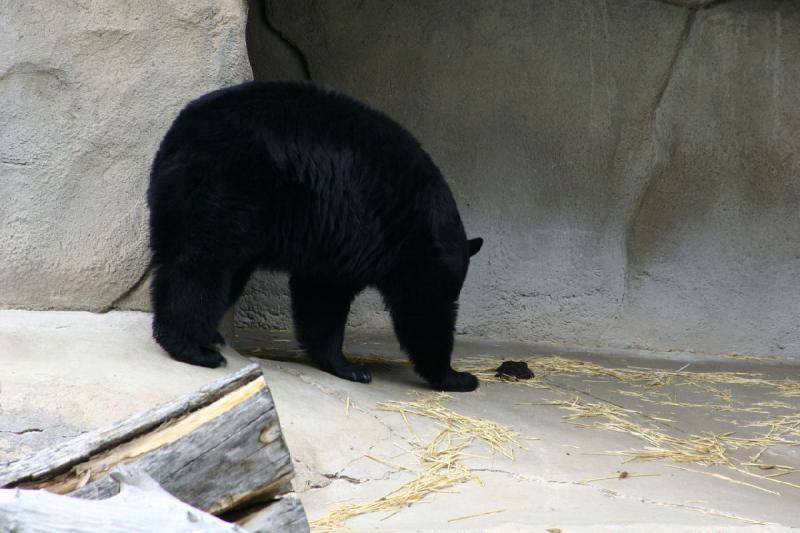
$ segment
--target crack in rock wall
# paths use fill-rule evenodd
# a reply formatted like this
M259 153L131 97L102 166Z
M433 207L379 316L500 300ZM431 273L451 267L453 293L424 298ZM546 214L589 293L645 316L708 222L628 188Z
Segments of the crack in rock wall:
M312 73L314 81L352 94L389 113L416 134L450 181L470 234L486 237L485 249L476 257L462 295L459 330L470 334L611 347L795 354L800 350L800 328L796 327L800 298L800 155L798 95L800 84L800 4L768 0L680 1L631 0L488 3L477 0L435 2L270 1L265 8L274 38L284 40L307 67L297 69L296 79ZM240 325L272 328L290 325L285 278L259 274L242 301L236 317ZM380 299L372 292L356 301L350 327L387 327ZM260 53L251 47L251 61L258 66Z

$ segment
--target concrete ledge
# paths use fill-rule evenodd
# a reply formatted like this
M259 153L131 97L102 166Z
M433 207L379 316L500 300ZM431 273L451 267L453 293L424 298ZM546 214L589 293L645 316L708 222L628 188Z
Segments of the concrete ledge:
M0 310L0 462L25 454L59 440L117 420L173 399L241 368L247 361L227 346L223 351L228 361L228 367L211 370L180 363L171 359L150 337L151 314L138 312L118 312L99 314L85 312Z

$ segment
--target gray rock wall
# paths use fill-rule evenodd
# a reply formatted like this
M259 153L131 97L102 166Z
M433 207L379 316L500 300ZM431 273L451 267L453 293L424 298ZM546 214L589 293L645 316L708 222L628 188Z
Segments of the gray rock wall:
M638 0L533 2L476 0L373 2L269 1L266 16L276 32L262 31L296 61L292 77L309 76L319 83L348 92L388 112L417 135L451 182L469 233L487 238L483 251L475 258L462 297L459 330L473 334L601 346L797 355L800 350L800 34L800 2L757 0L711 2ZM260 275L252 284L237 313L240 326L288 327L288 301L283 277ZM387 325L379 300L373 293L356 302L351 327L370 327ZM251 56L255 66L264 52L251 39ZM264 63L259 76L283 78Z
M350 93L391 114L419 137L450 181L470 234L487 238L483 251L475 259L462 298L459 330L472 334L598 346L794 354L800 353L800 61L800 2L773 0L628 0L543 2L463 0L378 2L290 0L254 1L249 20L242 0L58 2L0 0L0 247L0 307L88 309L147 308L145 195L148 166L161 135L185 101L214 88L249 78L244 25L253 71L258 79L310 79ZM238 325L279 328L290 325L285 276L257 275L237 310ZM383 327L389 323L376 294L368 292L355 303L351 327Z
M179 109L190 99L217 87L243 81L251 76L245 42L246 4L241 0L176 0L30 1L0 0L0 241L0 307L81 309L100 310L115 304L134 287L140 288L123 305L135 308L147 307L146 283L137 284L147 267L145 191L149 166L157 144Z

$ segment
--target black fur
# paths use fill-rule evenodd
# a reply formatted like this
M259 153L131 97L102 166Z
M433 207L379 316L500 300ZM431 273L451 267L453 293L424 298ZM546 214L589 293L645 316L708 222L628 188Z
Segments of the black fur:
M369 383L371 376L365 367L348 362L342 353L344 329L351 302L364 287L377 287L389 308L399 342L412 359L416 371L438 390L474 390L479 382L472 374L455 372L450 366L457 302L471 256L481 247L481 239L467 240L454 199L439 170L414 138L390 118L348 97L304 83L273 83L253 82L212 92L190 103L177 117L162 142L153 163L148 194L154 270L152 293L155 339L175 360L214 368L225 361L212 344L223 341L215 329L224 313L236 301L255 268L289 271L295 329L299 341L318 367L345 379Z

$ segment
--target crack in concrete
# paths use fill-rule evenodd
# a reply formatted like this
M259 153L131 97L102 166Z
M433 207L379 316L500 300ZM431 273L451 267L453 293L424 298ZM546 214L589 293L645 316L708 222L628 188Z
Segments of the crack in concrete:
M34 163L30 161L5 158L0 158L0 164L9 165L7 166L23 167L33 165Z
M31 433L40 433L44 432L49 428L28 428L30 429L19 430L21 431L5 430L0 430L0 433L10 434L17 435L21 435Z
M628 277L632 248L633 227L654 184L660 166L664 165L665 157L664 151L665 137L662 123L664 98L674 80L677 68L683 56L689 42L696 18L696 10L690 10L687 15L673 55L655 99L651 124L651 151L650 178L640 194L628 225L626 236L626 292L630 281Z
M305 54L300 47L283 32L273 25L270 20L271 2L264 0L263 18L263 22L266 28L274 35L285 44L299 62L303 72L304 77L308 82L313 80L308 60Z
M300 490L295 491L299 493L306 493L314 490L318 490L326 488L331 485L333 481L342 480L354 485L360 485L377 481L385 481L390 479L395 475L400 473L400 470L396 470L388 469L381 477L375 477L357 478L341 473L344 468L338 472L334 474L314 472L327 480L325 483L312 483L305 488ZM363 456L356 459L363 459Z
M753 523L772 525L784 525L775 523L763 522L745 517L741 517L732 513L711 508L658 500L637 495L633 495L578 481L554 480L536 476L525 475L500 469L488 468L474 468L469 471L476 472L485 472L496 473L506 475L511 477L518 481L527 481L551 484L571 485L595 491L609 497L636 501L644 504L661 506L688 510L735 520L753 521Z
M379 477L356 478L342 473L354 463L365 458L366 453L349 461L335 473L316 472L311 466L307 465L311 473L326 478L327 483L313 482L305 488L295 490L299 493L305 493L326 488L335 480L342 480L354 485L359 485L375 481L385 481L400 473L400 469L389 468ZM278 369L291 375L303 382L314 387L323 393L339 401L344 402L348 396L343 392L337 392L312 379L301 371L277 364ZM371 417L388 431L391 435L400 439L409 446L413 443L406 437L396 432L394 428L387 424L370 410L355 405L351 408ZM367 452L371 452L377 444L369 445ZM293 456L294 461L301 464L306 464L301 460Z
M331 474L325 473L320 474L330 480L342 480L346 481L351 484L356 484L356 485L372 480L368 478L366 479L361 479L346 475L338 473Z
M305 383L315 387L321 392L342 402L346 401L348 396L342 392L338 393L313 380L307 375L302 372L281 365L277 365L281 370L290 374L296 377ZM407 444L412 444L409 439L397 433L394 428L387 424L371 411L356 405L355 404L354 409L371 417L393 435L401 439ZM264 358L260 361L256 359L256 362L264 361Z
M674 78L676 67L686 47L696 19L696 10L690 10L687 15L672 58L661 86L656 96L654 110L654 129L662 105L664 96L671 83Z
M597 487L589 484L577 481L558 480L554 480L539 476L535 476L517 473L495 468L470 468L470 472L486 472L503 474L512 477L518 481L531 481L552 484L556 484L573 485L581 487L588 488L615 495L618 494L614 491L601 487Z

